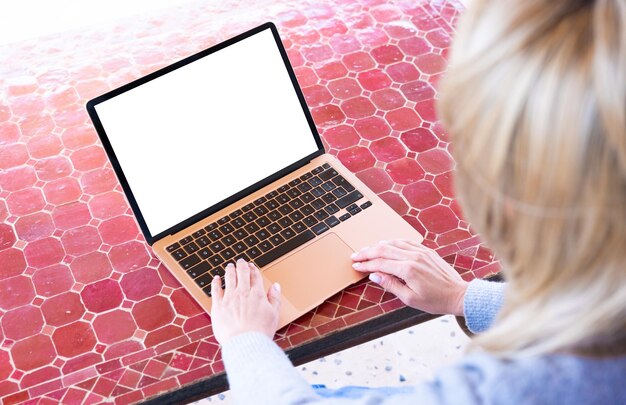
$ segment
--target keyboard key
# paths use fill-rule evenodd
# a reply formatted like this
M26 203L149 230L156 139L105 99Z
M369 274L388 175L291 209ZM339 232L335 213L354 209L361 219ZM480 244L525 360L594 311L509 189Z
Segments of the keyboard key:
M309 216L303 220L304 224L308 227L312 227L313 226L318 222L316 218L312 216Z
M305 204L298 198L296 198L289 202L289 204L290 206L295 209L302 207Z
M211 241L210 240L207 236L202 236L202 237L196 240L196 242L200 247L204 247L208 245Z
M203 261L186 271L192 278L195 278L211 270L212 266L206 261Z
M273 235L277 233L282 229L281 226L276 223L273 223L267 227L267 230Z
M325 172L320 173L319 177L323 180L325 181L329 180L334 177L338 175L338 172L334 169L331 169L327 170L323 171Z
M324 183L323 182L322 187L323 189L328 192L333 190L336 188L337 188L335 184L330 181L328 181Z
M300 175L300 179L304 181L307 180L313 176L310 172L308 172L306 173L301 176Z
M348 213L347 213L343 214L343 215L339 217L339 220L343 222L344 221L350 218L352 216Z
M312 186L314 187L320 185L322 182L322 180L317 177L313 177L307 181Z
M362 209L366 209L373 205L372 204L370 201L366 201L366 202L360 205L361 210Z
M278 223L282 228L286 228L292 225L293 223L293 221L288 217L284 217L279 220Z
M289 239L297 234L290 228L287 228L280 232L280 235L285 239Z
M332 179L333 183L334 183L339 187L343 187L346 191L351 192L355 190L355 189L344 177L340 175Z
M340 222L335 216L332 216L330 217L324 221L328 226L332 228L332 227L336 226L341 223Z
M283 215L287 215L292 212L293 212L293 208L289 205L281 205L283 206L279 207L279 212L283 214Z
M218 230L214 230L210 232L209 231L208 235L211 240L214 241L218 240L223 237L223 234Z
M236 229L238 229L244 226L247 223L241 218L235 218L231 223L232 226Z
M287 184L289 184L289 185L293 187L301 183L303 181L299 179L295 179Z
M192 242L184 246L185 251L190 254L191 254L199 250L199 249L198 245L194 242Z
M322 211L318 211L314 214L315 218L319 220L320 221L324 220L324 219L329 217L329 214L324 210L320 210Z
M311 171L312 174L314 175L319 173L323 171L325 169L321 166L320 166L316 168Z
M306 192L300 196L300 198L304 203L308 203L315 199L315 198L310 192Z
M235 262L240 259L242 259L246 261L247 262L249 262L251 259L247 254L243 253L237 253L234 260L235 260Z
M265 227L271 222L268 218L264 216L265 217L259 218L256 222L256 223L260 228L264 228Z
M307 216L315 212L315 209L310 205L304 205L300 210L301 213L305 216Z
M257 232L260 228L257 224L253 223L251 223L247 225L243 228L249 233L252 233Z
M217 228L217 223L212 223L210 224L204 228L207 232L209 232Z
M219 241L218 241L211 244L210 247L211 250L216 253L219 252L225 248L225 246Z
M293 188L289 190L288 189L287 193L291 198L295 198L301 195L302 193L302 192L295 188Z
M234 227L230 224L225 224L219 228L222 233L224 234L228 234L234 230Z
M209 273L208 273L201 276L194 280L199 287L203 288L211 284L213 277L214 276Z
M255 221L258 217L255 213L251 212L246 212L242 217L249 223Z
M237 240L241 240L249 235L245 230L237 230L232 234Z
M248 246L252 246L256 245L259 241L259 240L256 236L252 235L251 235L244 239L244 241Z
M193 238L197 239L198 238L205 234L207 232L203 229L200 229L192 234Z
M264 204L266 205L265 206L268 210L269 211L276 209L279 205L279 203L275 200L273 199Z
M336 201L336 204L341 208L343 208L357 201L362 198L363 198L363 195L357 190L354 191L341 198Z
M249 259L253 259L261 255L261 251L258 248L254 247L252 248L251 248L245 253L251 258Z
M282 236L278 235L274 235L269 239L274 246L277 246L285 242L285 240Z
M193 237L189 236L187 237L186 237L180 240L180 242L183 246L184 245L192 241L193 239Z
M268 216L269 219L274 222L279 220L282 216L283 215L279 212L277 211L273 211L269 213Z
M177 250L171 253L172 257L178 261L182 260L183 259L187 256L187 253L182 249L177 249Z
M212 252L208 249L210 248L205 248L198 251L198 255L203 259L208 259L212 254Z
M177 242L167 247L166 250L171 253L180 248L180 244Z
M325 206L326 204L321 199L317 199L310 204L313 209L315 210L319 210Z
M321 187L317 187L311 190L311 194L316 198L317 198L325 194L323 189Z
M258 246L259 248L262 252L266 252L273 248L272 244L268 241L263 241Z
M243 213L242 209L238 209L234 211L228 216L232 219L234 219L238 217Z
M305 230L307 229L303 222L296 222L293 226L292 228L296 233L300 233Z
M264 196L269 200L272 199L278 195L278 193L275 189Z
M241 209L245 212L247 212L253 209L255 204L251 203L246 205Z
M347 192L345 189L341 188L337 188L332 191L332 192L335 197L339 198L347 194Z
M201 260L195 253L191 255L184 259L179 262L181 266L182 267L187 270L199 263Z
M254 209L254 214L255 212L258 216L262 216L266 214L267 214L268 210L265 206L259 206Z
M215 255L208 259L209 263L214 266L218 266L224 263L224 259L219 255Z
M266 202L267 201L265 197L260 197L254 201L254 205L257 206L258 206Z
M217 221L218 225L222 225L227 223L230 220L228 216L224 216L226 217L223 217Z
M307 182L301 184L297 187L299 191L304 193L305 192L309 191L312 188L310 184Z
M263 229L254 234L258 239L262 241L266 239L271 235L267 230Z
M242 242L237 242L237 243L233 245L233 250L237 253L241 253L247 249L247 246Z
M362 211L359 207L357 207L353 209L348 211L350 214L354 216L356 214Z
M329 163L325 163L321 166L325 169L329 169L331 167Z
M337 213L339 210L339 209L336 204L332 203L325 207L326 212L327 212L332 215L333 214Z
M329 228L325 223L321 222L311 228L316 235L319 235L323 233L329 229Z
M290 187L288 184L286 184L282 186L277 189L277 190L279 193L283 193L287 191Z
M293 213L289 214L289 218L294 221L298 221L305 217L304 216L300 211L294 211Z
M282 194L278 196L277 195L276 199L278 203L283 204L287 203L290 199L290 197L285 194Z
M220 241L226 246L229 246L237 242L237 240L233 235L229 235L225 237Z
M263 267L275 260L292 251L315 237L314 233L308 230L292 238L272 250L267 252L261 256L254 260L256 265L259 267Z
M223 278L225 275L225 270L223 267L219 266L220 267L216 267L212 270L210 272L215 278L215 276L219 276L222 278L222 282L224 282ZM223 283L222 286L224 285Z
M326 203L327 204L333 203L332 202L337 200L337 198L332 194L326 194L320 198Z
M235 252L230 248L225 248L221 253L222 256L227 262L235 256Z

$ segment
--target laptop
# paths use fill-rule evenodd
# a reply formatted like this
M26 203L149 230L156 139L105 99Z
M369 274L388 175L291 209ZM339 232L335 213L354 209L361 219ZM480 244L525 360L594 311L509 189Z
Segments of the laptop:
M266 289L275 281L281 284L282 301L280 319L281 327L313 309L331 296L366 276L352 269L350 254L381 239L406 238L421 241L423 237L334 157L326 153L275 25L266 23L89 101L87 109L145 238L155 254L198 303L209 313L211 306L211 280L216 275L223 275L226 264L241 258L253 262L260 268Z

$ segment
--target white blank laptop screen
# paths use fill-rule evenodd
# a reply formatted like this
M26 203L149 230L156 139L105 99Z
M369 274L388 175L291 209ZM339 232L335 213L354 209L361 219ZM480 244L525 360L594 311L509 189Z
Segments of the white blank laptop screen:
M317 146L271 31L268 29L94 106L152 236L158 234L318 150Z

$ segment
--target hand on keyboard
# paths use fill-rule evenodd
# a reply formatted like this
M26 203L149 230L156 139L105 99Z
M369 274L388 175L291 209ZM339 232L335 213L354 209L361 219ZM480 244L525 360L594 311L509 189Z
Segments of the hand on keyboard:
M212 325L214 334L218 342L223 345L234 336L248 332L260 332L271 338L274 336L279 320L280 296L280 287L276 282L268 291L264 291L262 277L258 268L253 264L240 259L236 262L236 267L231 263L226 267L225 276L225 289L222 290L220 277L216 276L212 281L212 294L213 298L211 312Z

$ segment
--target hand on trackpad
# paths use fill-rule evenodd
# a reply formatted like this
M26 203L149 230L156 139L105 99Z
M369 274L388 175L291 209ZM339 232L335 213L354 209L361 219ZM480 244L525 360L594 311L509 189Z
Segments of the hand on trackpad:
M271 282L278 281L281 286L283 298L287 300L299 311L308 311L339 291L365 277L367 274L359 273L352 269L352 261L350 256L354 251L335 234L331 233L312 244L274 265L261 274Z

